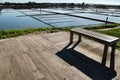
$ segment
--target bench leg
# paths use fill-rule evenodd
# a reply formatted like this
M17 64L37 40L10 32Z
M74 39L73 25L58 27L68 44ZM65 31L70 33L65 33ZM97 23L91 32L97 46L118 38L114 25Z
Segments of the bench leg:
M74 43L73 42L73 33L74 32L70 31L70 44Z
M106 44L105 43L104 50L102 59L102 63L101 63L104 67L106 65L106 61L108 49L108 45Z
M115 52L116 44L117 43L113 44L111 53L110 62L110 69L114 71L115 63Z
M78 35L78 42L81 42L81 35Z

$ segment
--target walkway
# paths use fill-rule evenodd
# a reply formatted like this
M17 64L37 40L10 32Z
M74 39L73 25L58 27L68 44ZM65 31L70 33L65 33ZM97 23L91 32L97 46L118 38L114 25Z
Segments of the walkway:
M7 39L3 40L0 40L0 80L92 80L90 79L99 80L109 80L113 78L115 80L119 80L120 78L120 63L119 65L120 57L120 51L117 50L116 53L116 63L115 68L117 72L117 76L114 76L114 74L109 74L109 68L105 67L103 70L100 64L102 55L103 47L103 45L99 43L85 39L79 44L76 44L68 45L69 41L69 33L67 32L57 32L55 33L49 33L35 34L31 34L14 38ZM78 40L77 39L77 37L75 35L74 41ZM109 59L109 56L108 54L108 58L107 62ZM107 66L110 64L108 63L107 63L108 65Z

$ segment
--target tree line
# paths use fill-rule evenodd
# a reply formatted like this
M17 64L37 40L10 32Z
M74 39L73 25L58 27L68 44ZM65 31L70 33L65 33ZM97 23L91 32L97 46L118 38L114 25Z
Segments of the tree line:
M84 3L38 3L34 2L22 3L14 3L7 2L3 3L0 3L0 9L5 8L21 9L24 8L22 9L28 8L26 9L31 8L75 8L76 7L85 9L83 8L92 8L90 7L95 8L116 8L120 9L120 6L113 5L109 5L97 4L87 4L83 2Z

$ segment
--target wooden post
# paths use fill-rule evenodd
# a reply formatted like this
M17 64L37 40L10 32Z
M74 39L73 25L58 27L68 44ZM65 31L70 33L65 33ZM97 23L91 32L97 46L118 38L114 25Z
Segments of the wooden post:
M115 63L115 54L116 44L115 42L112 46L112 48L110 60L110 69L114 71Z
M70 31L70 44L74 43L73 42L73 33L74 32Z
M108 22L108 18L107 16L105 24L109 23Z
M81 42L81 35L79 33L78 38L78 42Z
M40 9L40 15L41 13L41 7Z
M108 46L109 45L105 44L104 49L102 60L102 63L101 63L104 67L106 64L106 62L108 50Z

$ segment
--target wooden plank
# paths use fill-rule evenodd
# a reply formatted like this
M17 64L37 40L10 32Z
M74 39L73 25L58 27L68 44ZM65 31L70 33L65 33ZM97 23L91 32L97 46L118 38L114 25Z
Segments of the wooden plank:
M0 43L0 45L3 45L1 46L0 47L0 80L12 80L9 74L9 69L10 71L9 67L10 65L7 66L7 63L8 65L10 61L6 59L5 54L6 56L6 54L3 49L6 47L4 43Z
M14 55L13 56L10 47L8 46L9 44L8 42L4 42L4 44L3 45L4 47L2 48L2 55L4 60L4 64L6 65L4 67L5 69L4 70L6 70L7 74L5 75L6 78L5 78L5 80L9 80L10 79L10 80L16 80L17 79L17 80L20 80L20 77L21 77L21 79L24 79L24 76L22 77L22 74L19 75L19 73L21 73L21 70L19 70L19 65L17 64L17 61L15 60ZM18 77L14 75L19 75ZM18 71L20 71L18 72ZM14 61L14 62L13 61ZM17 68L17 69L16 69ZM17 77L17 78L16 78Z
M44 80L57 80L55 78L47 68L41 60L43 58L39 59L38 56L37 54L36 56L36 49L33 49L35 48L31 45L29 45L29 44L25 39L21 38L22 39L17 39L17 40L21 47L23 47L22 50L25 54L28 54L30 58L31 58L35 65L38 69L40 71L44 74L46 79ZM38 51L38 53L39 53L39 52Z
M49 60L50 62L51 60L50 64L51 63L50 65L53 67L56 66L54 69L58 70L59 69L62 73L59 72L58 74L61 75L59 74L64 74L66 78L71 80L72 78L73 80L77 77L79 80L80 78L83 79L83 78L80 74L76 74L71 68L71 66L66 63L58 57L56 56L55 52L56 54L60 49L57 48L59 47L56 47L54 43L52 43L47 40L43 38L38 38L40 39L36 38L38 39L33 41L36 45L39 45L40 43L41 47L45 47L48 51L49 49L48 53L50 54L47 54L49 56L45 58L48 59L46 58L50 57ZM31 39L36 39L33 37L31 37ZM45 54L47 53L43 53ZM55 55L53 55L54 53ZM74 78L73 76L74 74ZM57 72L56 73L57 75Z
M31 42L31 40L25 38L25 41L27 41L27 45L29 45L29 47L32 46L32 49L31 49L34 54L35 55L40 59L43 64L47 69L50 73L50 74L54 76L56 80L64 79L64 75L60 73L62 72L58 69L57 69L56 69L55 65L57 65L53 62L56 60L52 61L51 62L52 57L53 56L49 55L49 51L45 48L47 47L42 46L40 47L36 47L38 46L34 45L34 42ZM60 71L58 72L57 70L58 70ZM33 39L33 38L32 37L32 39ZM41 45L41 44L40 43L40 45ZM49 59L48 60L48 58L49 58Z
M48 64L49 64L49 67L48 68L50 67L51 64L47 62L49 62L49 60L48 59L43 59L44 58L44 56L40 55L40 59L42 59L42 62L44 62L43 64L45 65L47 68ZM46 54L47 52L43 52L43 51L42 52L39 52L39 53L37 52L39 54L40 53ZM52 73L54 71L54 68L52 68L50 69ZM60 77L55 74L54 75L56 75L58 79L61 79ZM28 43L28 45L32 46L30 44L32 42ZM26 42L29 42L30 40L27 41L25 40ZM38 47L35 47L35 48L38 48ZM40 48L40 51L42 48ZM43 48L45 48L42 46ZM44 61L46 61L45 63ZM32 47L33 50L33 47ZM45 60L48 60L48 61ZM60 73L57 73L60 74ZM54 72L54 73L56 73ZM34 49L35 50L35 49ZM45 50L45 49L44 49ZM38 55L37 56L38 56ZM52 56L51 57L52 57ZM55 61L55 60L54 60ZM46 63L46 64L45 64ZM55 64L54 64L55 65ZM59 78L58 77L59 77Z
M31 70L27 64L30 64L28 63L27 63L19 50L19 46L18 48L19 45L16 44L15 40L12 40L12 39L8 41L8 48L12 51L11 64L12 71L10 72L14 72L14 74L10 76L14 78L13 80L35 80L35 78L32 73Z
M15 41L13 42L17 44L10 47L12 47L16 46L17 49L13 50L16 51L14 52L19 54L16 54L16 57L19 56L20 53L22 58L20 58L24 60L21 60L25 62L21 62L24 66L25 64L25 69L28 73L29 71L28 76L30 76L30 75L34 77L34 79L32 80L44 79L45 77L45 75L44 74L40 72L31 59L28 54L23 53L23 51L21 51L21 47L20 46L16 40L12 40ZM12 41L11 42L12 44ZM22 65L22 67L23 67L23 66ZM26 68L27 68L27 69L26 70ZM32 79L32 78L31 77L31 79Z
M2 56L3 56L5 67L4 65L5 69L3 70L7 70L7 74L4 76L7 77L8 76L10 78L7 79L7 78L4 80L8 80L8 79L13 80L22 80L20 79L25 80L26 79L27 80L23 74L22 75L22 70L21 70L19 65L15 57L12 52L12 50L9 46L9 43L7 42L3 42L6 44L2 45L6 47L3 47L2 51L3 49L2 53L3 52ZM13 44L14 44L14 43L13 42ZM29 79L30 79L30 78L29 77Z

